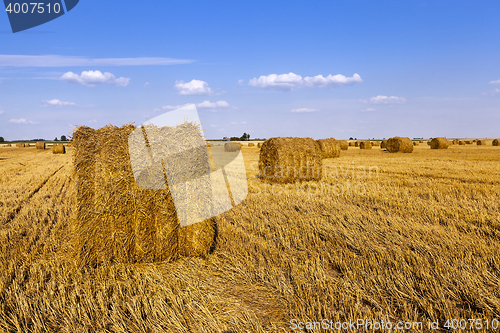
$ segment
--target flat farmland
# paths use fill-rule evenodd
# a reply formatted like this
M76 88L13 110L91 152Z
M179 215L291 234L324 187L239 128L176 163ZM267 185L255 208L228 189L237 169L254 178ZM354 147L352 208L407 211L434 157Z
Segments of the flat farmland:
M407 330L414 332L444 332L445 320L480 319L483 326L455 331L495 332L491 325L500 319L500 146L454 145L445 150L433 150L421 143L411 154L390 154L377 147L367 150L351 147L335 159L325 159L322 180L281 186L267 184L258 174L259 148L242 147L249 185L249 194L241 204L216 218L218 231L215 249L207 258L183 258L174 262L150 264L117 264L94 267L79 267L75 258L72 226L75 190L71 146L63 156L32 148L0 148L0 332L290 332L299 323L312 325L316 322L342 323L362 319L374 322L420 322L424 325ZM356 329L349 327L341 331L377 331L363 326ZM441 329L429 330L428 323L438 320ZM321 331L313 327L306 331Z

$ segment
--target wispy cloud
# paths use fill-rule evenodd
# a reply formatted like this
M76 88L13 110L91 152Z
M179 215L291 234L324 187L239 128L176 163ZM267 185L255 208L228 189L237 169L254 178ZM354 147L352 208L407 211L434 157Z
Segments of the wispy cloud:
M145 82L143 86L145 86L145 87L150 85L150 83L149 82Z
M4 112L3 108L1 106L0 108L0 114L3 114Z
M351 77L347 77L341 74L324 76L323 75L319 75L312 77L303 77L299 75L291 72L287 74L272 74L265 76L261 76L258 78L254 78L249 81L248 85L257 87L268 88L275 88L283 90L293 90L294 88L301 87L321 88L329 86L340 86L363 82L361 78L358 74L355 74Z
M307 113L319 111L317 109L309 108L295 108L297 109L292 109L291 112L294 113Z
M26 118L21 118L19 119L11 119L10 118L9 123L20 124L35 124L37 123L29 120L24 119Z
M500 84L500 79L498 80L490 81L489 84Z
M70 106L75 106L78 104L71 102L63 101L56 99L51 99L53 100L48 100L43 102L42 106L45 107L53 107Z
M68 72L62 75L60 79L67 82L76 83L91 87L101 83L115 84L118 86L122 86L124 87L128 85L130 81L130 78L121 77L117 78L113 74L108 72L102 73L97 70L95 71L83 71L81 75L76 74L72 72Z
M375 109L373 108L369 108L361 110L363 112L368 112L375 111Z
M406 99L404 97L390 96L380 95L376 95L378 96L373 97L372 96L368 102L372 104L402 104L406 103ZM368 101L364 100L360 100L365 103Z
M229 124L234 125L247 124L247 122L246 121L242 121L240 122L232 122Z
M95 66L137 66L160 65L172 65L193 63L195 60L180 59L176 59L161 57L148 57L126 58L90 58L78 56L44 55L0 55L0 67L4 66L23 67L56 67Z
M219 100L221 101L211 102L207 100L200 103L195 104L193 103L189 103L182 105L169 105L163 106L159 109L155 109L155 111L164 110L174 110L183 107L191 105L195 105L198 108L209 108L213 109L218 108L227 108L231 107L227 101Z
M211 95L213 92L211 88L209 87L207 82L201 80L197 80L193 79L192 81L186 83L183 81L176 81L174 88L178 91L180 95Z
M496 88L498 89L495 89L491 91L483 93L483 95L488 95L492 96L500 94L500 89Z

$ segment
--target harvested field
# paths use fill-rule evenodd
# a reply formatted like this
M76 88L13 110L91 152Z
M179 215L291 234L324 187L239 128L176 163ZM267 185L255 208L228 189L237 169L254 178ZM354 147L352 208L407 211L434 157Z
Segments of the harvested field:
M319 321L328 318L338 323L367 317L374 322L444 322L451 318L476 318L490 321L500 318L500 210L500 157L498 147L458 145L446 150L435 150L417 146L412 154L388 154L378 149L363 151L354 148L343 152L339 159L324 160L325 173L321 177L322 190L316 190L319 181L306 182L297 187L292 183L282 190L257 178L259 149L243 149L249 184L249 195L241 204L217 217L218 240L213 251L205 258L183 258L171 262L147 264L114 263L83 268L76 265L72 229L77 189L72 164L74 148L56 158L49 150L7 148L0 150L0 186L3 195L0 210L0 332L290 332L290 320ZM496 332L482 327L473 332ZM410 332L446 332L414 329ZM345 191L339 193L334 185L342 185ZM345 330L351 332L366 332L370 330Z

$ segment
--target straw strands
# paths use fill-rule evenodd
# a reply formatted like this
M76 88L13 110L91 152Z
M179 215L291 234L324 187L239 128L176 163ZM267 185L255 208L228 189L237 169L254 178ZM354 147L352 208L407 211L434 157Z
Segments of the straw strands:
M248 142L248 147L254 147L255 145L255 144L250 142L249 144Z
M486 145L486 141L484 140L477 140L476 143L478 145Z
M392 137L394 138L390 138L387 142L387 151L391 153L395 153L399 152L404 153L409 153L413 152L414 146L410 138L406 137Z
M334 138L331 138L327 139L322 139L316 140L319 146L322 153L323 158L335 158L340 156L340 145Z
M380 144L381 149L387 148L387 140L382 140Z
M340 145L340 149L343 150L348 150L349 145L347 141L348 140L337 140L337 141Z
M287 183L299 181L320 180L322 176L322 152L317 142L311 138L283 137L278 137L269 139L264 142L260 151L259 162L260 177L265 181L277 183Z
M439 137L437 138L433 138L430 143L431 149L447 149L449 145L449 141L445 138L443 137Z
M45 142L36 142L36 146L35 144L36 149L45 149L46 147L46 146Z
M499 139L495 139L492 141L492 145L495 146L499 146Z
M136 140L142 139L143 147L168 148L170 142L157 142L146 136L142 137L132 136L129 143L129 136L136 127L129 125L118 127L109 125L98 130L87 127L78 127L74 134L75 155L74 162L77 188L75 226L76 246L80 263L93 265L108 261L115 262L153 262L174 260L181 255L190 256L205 256L213 246L215 234L215 221L210 219L184 227L180 227L172 195L169 190L165 172L178 172L181 180L197 174L210 172L208 153L200 133L200 149L191 149L191 162L198 163L196 169L185 168L183 163L171 163L166 161L162 168L150 168L139 174L138 178L141 184L147 182L152 186L147 189L137 185L132 170L128 144L136 144ZM143 134L155 133L170 134L178 147L182 146L186 131L200 131L196 124L187 123L174 128L166 127L159 129L154 126L143 127Z

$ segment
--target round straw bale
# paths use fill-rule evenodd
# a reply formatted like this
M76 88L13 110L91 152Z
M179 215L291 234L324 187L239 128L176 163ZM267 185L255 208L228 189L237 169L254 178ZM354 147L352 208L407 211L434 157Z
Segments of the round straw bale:
M424 141L422 140L420 140L419 143L424 143Z
M372 146L380 146L381 142L379 141L373 141L371 142Z
M452 139L452 144L454 145L458 145L459 144L459 140L458 139L454 139L453 141Z
M471 144L471 141L470 140L466 140L465 143L466 144Z
M353 144L355 144L355 147L359 147L359 141L357 141Z
M476 143L478 145L486 145L486 141L484 140L477 140Z
M445 138L443 137L439 137L437 138L433 138L430 145L431 147L431 149L447 149L449 145L449 141Z
M387 140L382 140L380 145L381 149L387 148Z
M359 144L360 149L372 149L372 145L370 141L361 141Z
M340 145L340 149L343 150L348 150L349 145L347 141L345 140L337 140L337 141Z
M409 153L413 152L413 144L410 138L406 137L391 137L387 142L387 151L391 153L401 152L402 153Z
M36 142L36 146L35 144L36 149L45 149L46 147L46 146L45 142Z
M348 142L349 146L353 146L353 142L349 142L349 144Z
M415 141L413 141L413 146L419 146L419 142Z
M492 141L492 145L495 146L499 146L499 139L495 139Z
M224 145L224 151L228 152L232 152L240 150L240 145L236 143L232 142L226 142Z
M260 141L258 144L257 142L257 147L260 148L262 147L262 143Z
M4 147L11 147L11 144L8 144Z
M264 142L260 151L259 164L260 176L265 181L277 183L287 183L301 181L320 180L322 176L322 152L317 142L311 138L285 137L277 137L268 139Z
M340 145L334 138L330 138L328 139L322 139L316 140L321 150L323 158L335 158L340 156Z
M52 147L52 153L55 154L65 154L66 152L65 146L62 144L54 144Z
M255 144L250 142L249 144L248 142L248 147L254 147L255 145Z
M465 142L461 140L459 140L459 145L465 145Z

